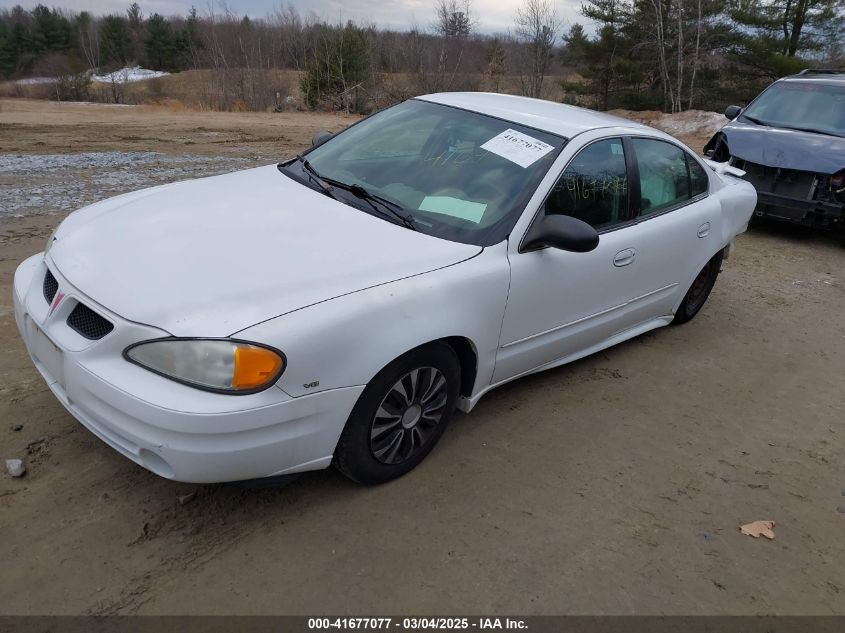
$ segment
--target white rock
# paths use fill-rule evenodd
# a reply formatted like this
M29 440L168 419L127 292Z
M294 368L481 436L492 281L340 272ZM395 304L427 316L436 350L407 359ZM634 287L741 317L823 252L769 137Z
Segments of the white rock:
M22 477L26 472L26 467L23 461L19 459L8 459L5 461L7 473L13 477Z

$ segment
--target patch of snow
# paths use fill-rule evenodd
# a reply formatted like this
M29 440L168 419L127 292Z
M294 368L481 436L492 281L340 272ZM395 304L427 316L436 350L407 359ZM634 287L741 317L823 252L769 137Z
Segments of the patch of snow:
M33 85L52 84L56 82L56 78L48 77L32 77L14 81L15 84L20 85Z
M654 111L634 111L617 109L609 111L611 113L661 130L677 137L684 136L690 137L695 136L711 136L725 125L727 121L721 113L698 110L692 110L671 114Z
M139 65L134 67L126 67L110 73L100 75L96 74L92 75L92 81L102 83L129 83L151 79L169 75L170 73L163 71L157 71L141 68Z
M701 134L712 135L724 126L728 122L722 113L695 110L672 114L663 114L653 125L672 135L686 135Z
M217 175L267 163L267 160L230 157L187 155L172 155L153 152L128 152L111 151L69 154L29 155L0 154L0 222L5 217L46 214L65 214L91 203L127 192L180 180Z

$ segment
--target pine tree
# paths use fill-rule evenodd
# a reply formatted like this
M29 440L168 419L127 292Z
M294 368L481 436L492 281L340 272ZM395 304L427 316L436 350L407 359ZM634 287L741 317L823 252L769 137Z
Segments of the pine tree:
M127 21L126 25L128 30L131 50L128 56L129 59L136 60L140 57L143 49L144 23L144 17L138 2L133 2L126 11Z
M146 24L146 36L144 40L144 55L145 65L154 70L161 70L172 71L176 69L176 42L169 22L162 16L156 13L149 18Z
M801 59L802 53L814 53L826 48L831 34L845 31L845 19L841 0L755 0L751 2L744 0L729 0L728 14L736 26L739 36L734 52L737 59L768 77L775 78L798 70L808 65Z
M588 0L587 4L581 6L581 14L599 24L596 40L585 42L581 37L576 43L584 49L587 70L586 75L594 85L598 100L598 107L603 110L609 109L611 93L626 57L625 43L622 32L624 26L631 18L631 6L623 0Z
M366 38L364 29L350 22L344 28L335 28L324 25L319 26L319 45L307 62L301 81L301 87L307 104L314 109L324 98L335 99L368 80L371 74L369 43ZM359 104L353 102L351 110L359 109Z
M69 20L55 10L49 9L43 5L39 5L31 12L34 19L34 36L38 42L38 46L45 52L65 52L69 49L71 42L71 29Z
M16 68L17 57L12 30L6 22L0 24L0 76L6 78L13 74Z
M182 28L176 37L175 48L175 65L177 70L180 70L197 67L199 63L199 55L203 48L203 41L200 35L199 28L199 20L197 14L196 8L192 7L188 15Z
M124 66L128 64L133 55L131 39L126 19L116 15L110 15L103 18L100 29L100 43L103 62L107 65L115 65Z

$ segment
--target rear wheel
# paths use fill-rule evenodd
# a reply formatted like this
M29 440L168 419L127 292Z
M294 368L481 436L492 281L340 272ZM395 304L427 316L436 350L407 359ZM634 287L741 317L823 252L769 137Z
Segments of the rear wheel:
M442 435L454 411L460 384L460 364L454 351L446 343L435 343L411 351L392 362L375 376L365 389L352 411L337 446L334 461L335 466L348 477L362 484L379 484L401 476L414 468L428 455Z
M674 324L683 324L695 317L705 303L711 292L720 271L723 258L723 251L719 251L702 269L696 277L681 303L672 322Z

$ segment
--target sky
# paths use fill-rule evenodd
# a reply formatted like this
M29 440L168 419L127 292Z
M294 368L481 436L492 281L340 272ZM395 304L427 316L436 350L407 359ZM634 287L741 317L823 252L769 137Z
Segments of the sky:
M351 20L361 22L374 22L382 28L407 28L415 24L421 28L428 28L432 21L434 0L291 0L292 4L304 15L311 11L331 22ZM473 9L479 20L479 31L486 33L504 32L513 27L513 16L522 0L473 0ZM40 0L41 4L78 11L86 10L95 14L123 12L133 0ZM137 0L145 16L156 12L164 15L185 14L193 4L201 14L208 11L210 0ZM247 15L251 17L264 17L282 4L281 0L228 0L228 7L239 15ZM566 30L575 21L585 21L578 13L581 0L555 0L556 7ZM0 0L0 8L9 8L19 4L28 10L38 4L39 0ZM215 4L219 8L219 1L215 0Z

